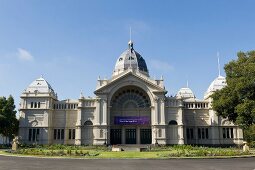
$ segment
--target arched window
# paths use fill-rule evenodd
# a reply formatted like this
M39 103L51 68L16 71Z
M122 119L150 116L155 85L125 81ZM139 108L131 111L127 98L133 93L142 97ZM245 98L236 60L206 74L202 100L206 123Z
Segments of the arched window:
M171 122L170 120L168 125L177 125L177 122L175 120L171 120Z
M86 126L93 125L93 123L89 120L88 120L83 124Z

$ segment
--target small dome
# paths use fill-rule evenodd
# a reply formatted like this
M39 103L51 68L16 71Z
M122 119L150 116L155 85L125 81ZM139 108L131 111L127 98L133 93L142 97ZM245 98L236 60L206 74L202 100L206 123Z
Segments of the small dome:
M142 73L148 76L149 75L146 63L142 56L137 52L135 51L133 47L133 43L130 40L129 44L128 42L129 48L123 52L117 60L113 74L113 75L117 75L126 70L130 68L139 70Z
M210 85L205 94L204 98L208 98L210 94L225 87L227 85L226 82L226 78L222 76L218 76Z
M44 78L41 77L37 79L30 84L25 91L26 92L35 93L33 92L40 93L48 93L53 92L55 95L53 88L51 86Z
M178 92L176 96L179 97L184 98L182 99L195 98L195 96L191 89L187 87L185 88L181 88Z

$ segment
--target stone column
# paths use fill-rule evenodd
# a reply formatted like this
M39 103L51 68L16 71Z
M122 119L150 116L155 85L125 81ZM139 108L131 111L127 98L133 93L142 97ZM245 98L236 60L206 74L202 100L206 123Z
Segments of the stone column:
M28 108L27 103L27 99L24 99L24 101L23 105L24 103L23 108L26 109Z
M179 136L180 136L178 144L184 144L184 131L183 133L184 130L183 125L180 125L178 129Z
M68 114L69 116L69 111L66 111L65 114L65 120L64 135L64 144L68 144L69 137L68 139L69 136L69 132L68 134L69 128L68 130L69 124L69 119Z
M100 123L100 99L96 99L96 110L95 121L95 125L99 125Z
M237 136L237 128L235 127L233 127L233 138L235 141L238 137Z
M154 106L155 104L154 111L154 124L157 125L158 125L158 99L157 97L154 101Z
M107 100L105 99L102 100L103 114L102 112L103 116L102 119L103 117L102 123L103 125L107 125Z
M160 119L161 117L160 123L161 125L165 125L165 99L163 98L160 99L160 103L161 109L160 108L161 112L160 115L161 113Z
M81 112L83 110L79 109L77 113L77 120L76 124L75 137L75 145L81 145L81 131L82 123L81 125L82 121Z

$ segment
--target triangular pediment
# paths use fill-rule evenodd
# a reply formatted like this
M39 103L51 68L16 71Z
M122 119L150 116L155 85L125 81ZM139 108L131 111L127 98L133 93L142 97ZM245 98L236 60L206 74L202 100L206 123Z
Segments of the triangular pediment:
M166 94L167 92L164 88L159 85L156 84L158 83L154 80L150 79L151 78L143 75L142 75L139 73L131 71L129 71L124 74L119 75L108 80L107 79L107 83L97 88L95 92L93 93L98 94L109 93L112 89L121 84L125 84L126 86L130 85L134 85L139 84L147 86L153 93L162 93Z

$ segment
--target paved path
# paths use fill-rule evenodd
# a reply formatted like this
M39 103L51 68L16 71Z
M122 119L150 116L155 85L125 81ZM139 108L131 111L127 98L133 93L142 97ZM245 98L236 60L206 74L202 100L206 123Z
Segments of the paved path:
M243 158L221 159L181 159L159 160L145 160L131 159L127 160L121 159L115 159L111 160L103 159L62 159L40 158L11 157L5 156L0 156L0 170L63 170L255 170L255 158Z

